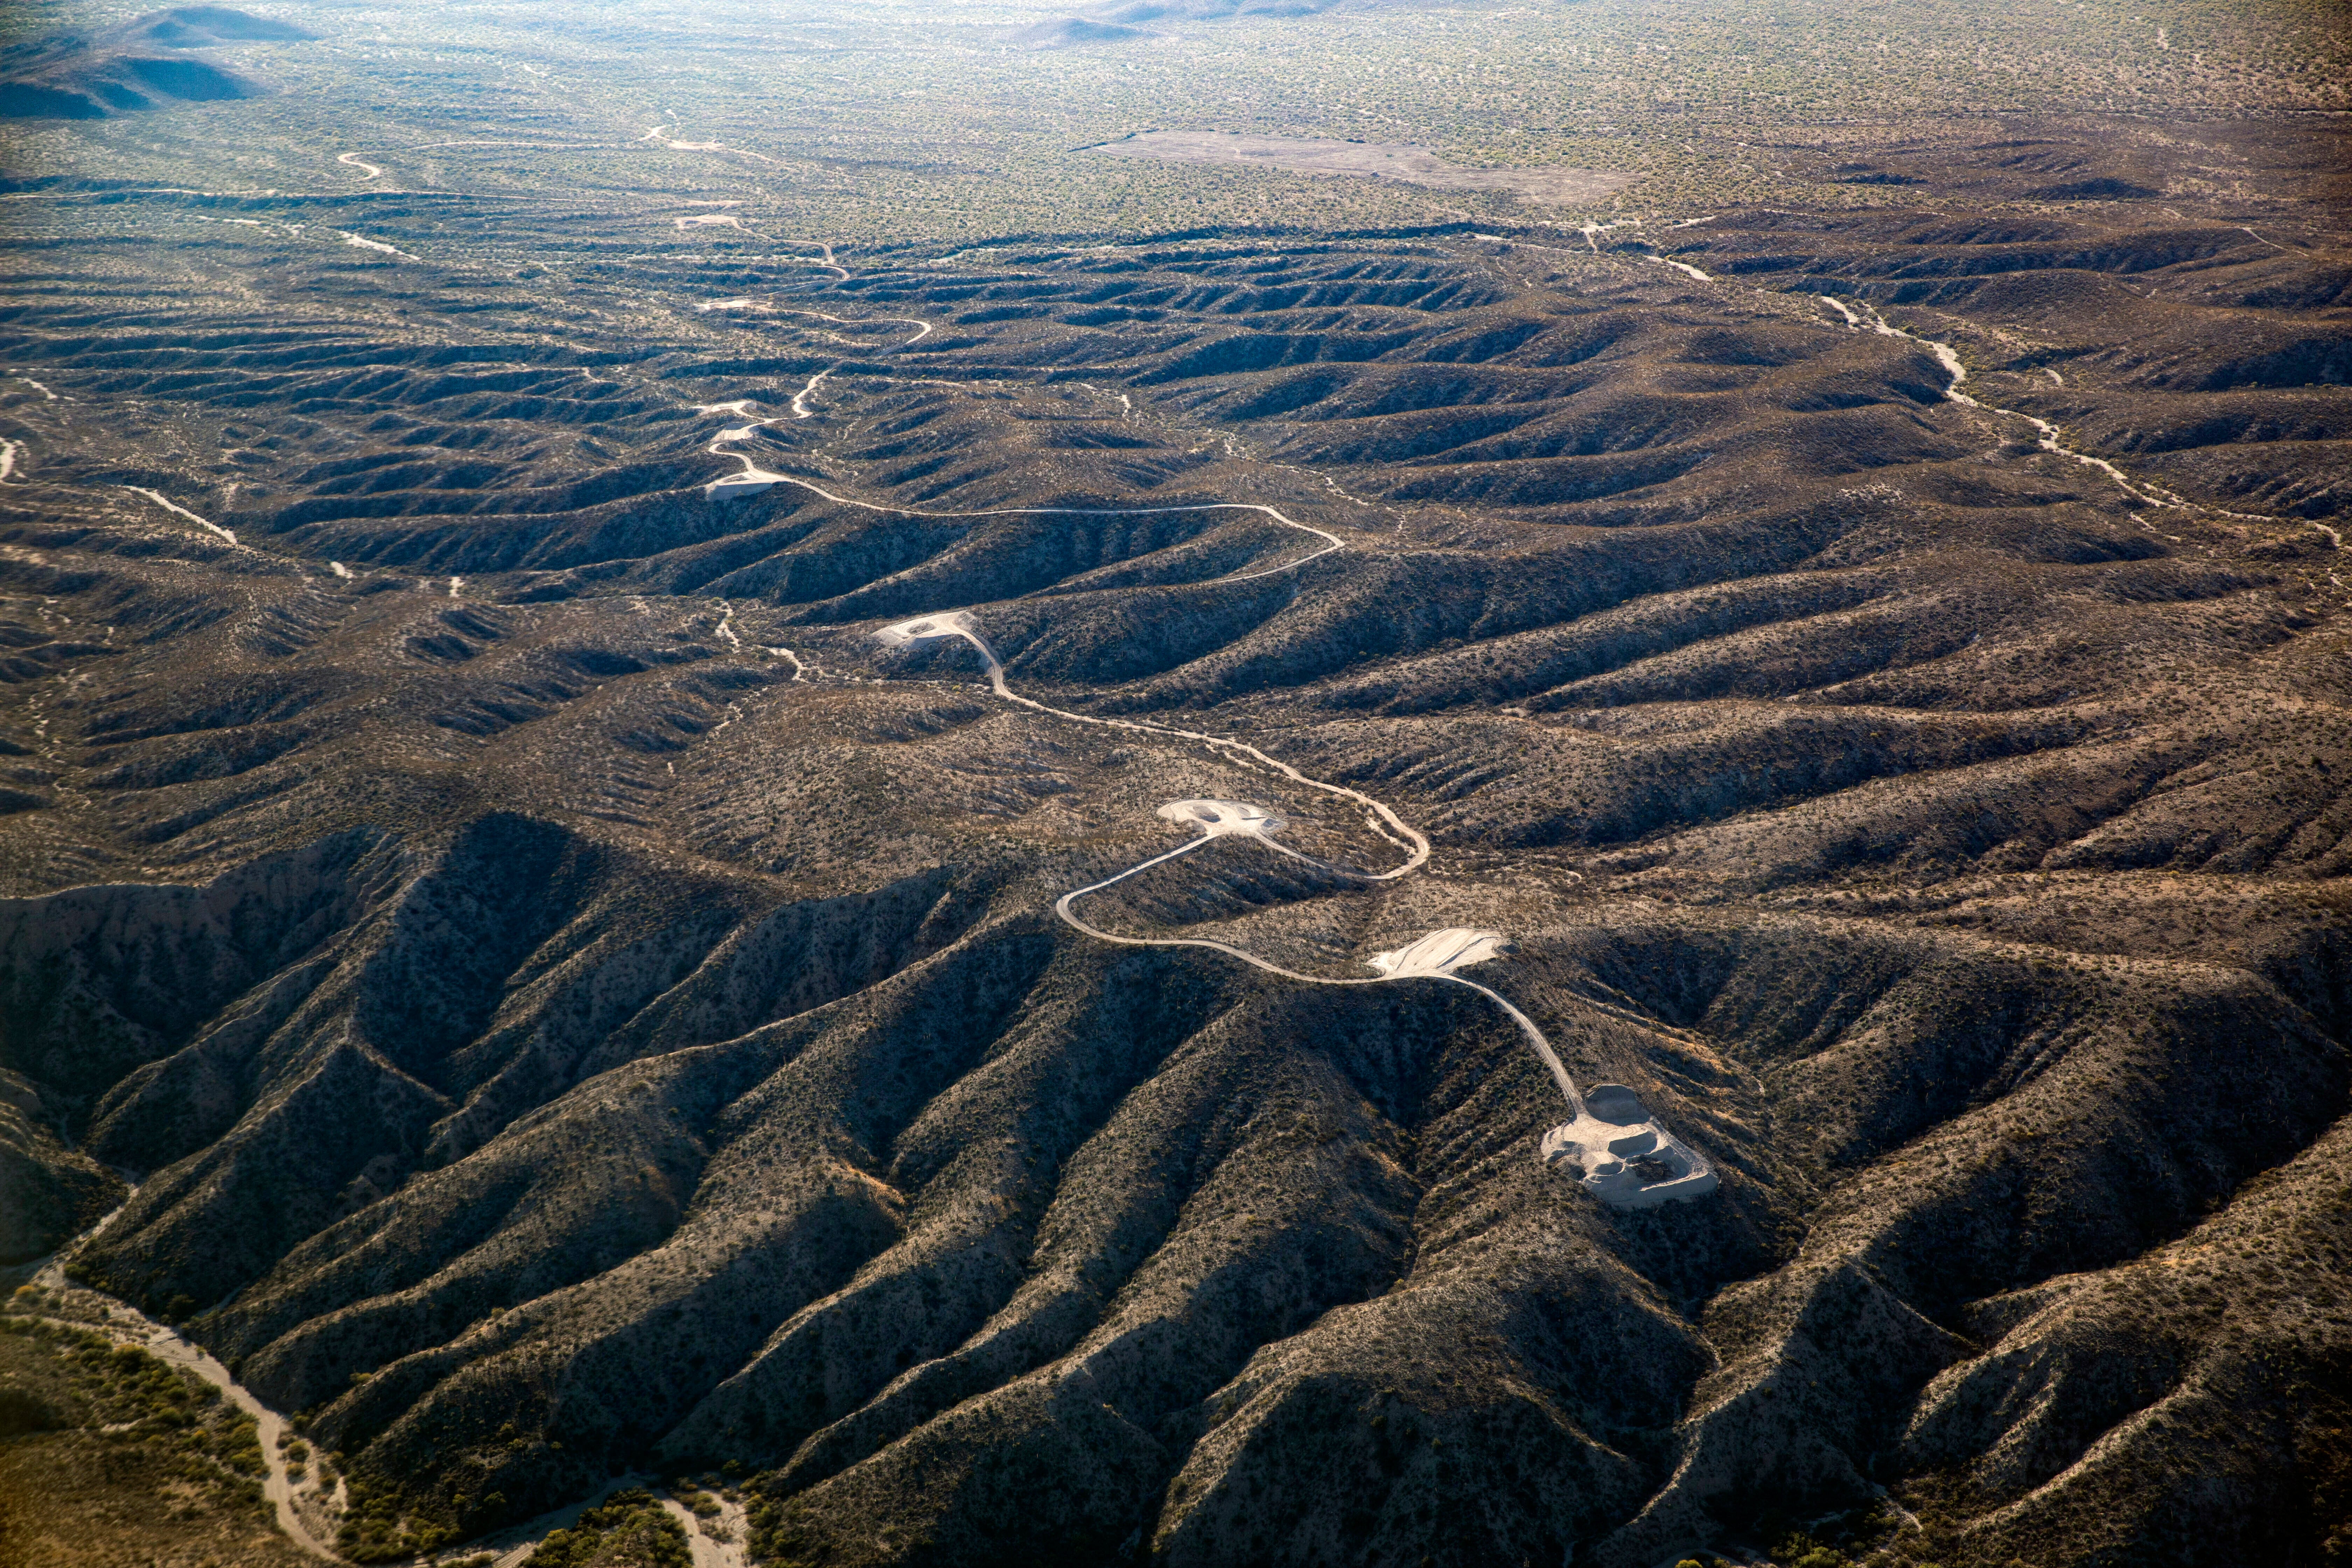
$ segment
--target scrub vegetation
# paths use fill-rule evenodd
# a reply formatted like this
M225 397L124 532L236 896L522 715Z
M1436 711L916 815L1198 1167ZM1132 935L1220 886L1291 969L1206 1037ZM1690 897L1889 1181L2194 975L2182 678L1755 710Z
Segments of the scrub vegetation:
M104 110L8 119L9 303L0 321L0 1168L7 1265L39 1281L6 1321L5 1526L96 1563L297 1561L248 1492L256 1478L350 1560L459 1562L537 1541L541 1565L737 1564L1775 1563L1781 1568L2339 1563L2352 1540L2352 245L2344 224L2346 38L2319 6L1706 6L803 10L306 7L307 32L29 7L41 80ZM1649 1209L1593 1199L1610 1121L1547 1168L1563 1084L1617 1085L1708 1189ZM114 104L57 37L127 27L252 85L241 97ZM100 1335L101 1296L176 1326L292 1429L261 1458L227 1405ZM1085 152L1150 130L1317 141L1286 167ZM1373 162L1538 172L1514 190L1360 174Z
M32 1315L41 1304L27 1295L0 1320L0 1560L75 1568L236 1563L283 1568L310 1560L273 1531L261 1500L262 1455L252 1421L226 1404L215 1391L142 1351L98 1333Z

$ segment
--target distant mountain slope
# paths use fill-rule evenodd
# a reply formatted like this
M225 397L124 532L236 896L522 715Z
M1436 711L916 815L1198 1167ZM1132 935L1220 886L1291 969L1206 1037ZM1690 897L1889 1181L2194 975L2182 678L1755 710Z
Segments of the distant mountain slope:
M62 34L0 47L0 117L91 119L155 108L173 101L205 101L252 97L265 89L256 80L196 52L230 44L302 41L318 36L290 24L218 6L193 6L156 12L89 37Z
M1012 34L1013 40L1026 48L1043 49L1124 41L1150 36L1145 29L1104 21L1070 17L1037 24Z
M1118 4L1013 30L1007 37L1020 47L1042 49L1123 43L1159 37L1192 24L1212 24L1235 18L1284 18L1310 16L1332 10L1391 9L1419 4L1422 0L1123 0Z

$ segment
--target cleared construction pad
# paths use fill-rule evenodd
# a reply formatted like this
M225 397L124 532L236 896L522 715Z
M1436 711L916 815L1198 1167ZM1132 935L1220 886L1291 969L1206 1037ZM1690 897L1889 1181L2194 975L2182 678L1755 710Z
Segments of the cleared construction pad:
M1375 954L1368 964L1391 980L1421 975L1439 975L1453 979L1455 969L1471 966L1516 951L1499 931L1466 928L1449 928L1429 933L1402 948Z
M1454 165L1422 147L1334 139L1297 139L1201 132L1154 131L1082 149L1086 152L1118 156L1201 163L1234 163L1276 167L1303 174L1390 179L1438 188L1510 191L1528 200L1560 204L1585 202L1611 195L1635 183L1638 176L1565 166L1474 169Z
M1203 837L1244 836L1262 838L1287 826L1279 815L1252 803L1215 799L1184 799L1165 804L1157 809L1157 816L1166 820L1194 827Z
M1538 1151L1546 1164L1578 1182L1601 1200L1617 1208L1643 1208L1713 1193L1719 1183L1710 1165L1654 1121L1634 1091L1619 1084L1596 1085L1586 1096L1578 1119L1555 1128L1542 1139Z

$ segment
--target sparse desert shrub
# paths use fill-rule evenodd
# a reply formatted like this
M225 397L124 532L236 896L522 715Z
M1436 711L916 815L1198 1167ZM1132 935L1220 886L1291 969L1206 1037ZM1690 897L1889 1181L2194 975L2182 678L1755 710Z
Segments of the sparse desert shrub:
M1853 1560L1843 1552L1817 1541L1805 1532L1798 1531L1785 1536L1772 1552L1773 1561L1786 1568L1853 1568Z
M629 1563L630 1568L690 1568L691 1553L683 1527L663 1509L651 1494L638 1488L614 1492L604 1505L584 1511L572 1529L553 1531L540 1544L531 1560L544 1568L583 1568L593 1561Z

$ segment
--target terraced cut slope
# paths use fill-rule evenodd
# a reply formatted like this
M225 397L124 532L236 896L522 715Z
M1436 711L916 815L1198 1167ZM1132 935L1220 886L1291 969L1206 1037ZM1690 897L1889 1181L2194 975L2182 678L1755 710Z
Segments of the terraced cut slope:
M378 184L250 195L66 182L16 193L25 234L0 342L0 1242L27 1266L121 1210L11 1309L29 1318L104 1293L175 1324L335 1466L336 1549L361 1562L527 1537L574 1507L563 1553L685 1546L780 1563L1650 1563L1811 1541L1893 1563L2334 1563L2352 1539L2347 843L2352 597L2341 577L2352 339L2336 127L2179 126L2162 153L2077 120L2011 118L1843 142L1838 163L1948 195L1942 206L1727 207L1627 218L910 245L670 222L730 209ZM1612 1158L1666 1195L1618 1205ZM646 157L737 155L673 139Z

